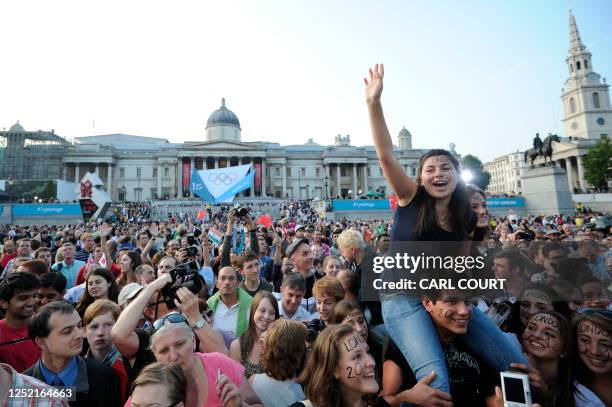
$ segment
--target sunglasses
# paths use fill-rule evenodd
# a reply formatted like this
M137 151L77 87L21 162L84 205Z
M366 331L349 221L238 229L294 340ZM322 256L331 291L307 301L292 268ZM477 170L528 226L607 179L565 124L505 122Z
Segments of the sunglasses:
M187 320L183 314L171 313L155 321L153 324L154 331L156 331L160 329L166 322L167 321L172 324L174 324L183 323L188 324Z

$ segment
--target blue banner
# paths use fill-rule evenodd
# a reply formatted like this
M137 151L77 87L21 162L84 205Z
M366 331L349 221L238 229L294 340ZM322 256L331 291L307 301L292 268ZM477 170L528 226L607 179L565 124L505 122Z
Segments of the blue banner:
M380 199L378 200L332 200L332 207L334 211L340 211L357 210L361 211L366 210L390 210L390 204L388 199Z
M486 201L487 207L494 208L521 208L525 207L525 199L522 197L510 197L506 198L502 197L496 198L487 198Z
M82 216L81 208L79 204L14 204L12 207L12 217L24 217L39 216L43 217L56 216Z

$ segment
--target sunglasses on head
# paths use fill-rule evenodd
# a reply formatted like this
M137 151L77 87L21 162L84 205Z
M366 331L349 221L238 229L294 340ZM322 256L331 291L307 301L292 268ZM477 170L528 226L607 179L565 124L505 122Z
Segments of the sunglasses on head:
M608 310L601 309L595 308L581 308L583 309L578 309L577 312L582 315L591 315L598 314L605 317L606 318L612 319L612 311Z
M157 320L153 323L153 327L155 331L159 330L166 322L173 324L182 323L188 324L187 320L183 314L173 313L171 313Z

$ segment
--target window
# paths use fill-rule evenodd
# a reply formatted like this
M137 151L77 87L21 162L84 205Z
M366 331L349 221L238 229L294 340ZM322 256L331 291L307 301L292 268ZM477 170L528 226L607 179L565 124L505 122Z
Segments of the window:
M120 168L119 171L119 176L120 178L124 178L125 176L125 168Z
M346 175L346 168L344 167L340 167L340 169L341 177L345 177Z
M577 61L576 64L576 68L577 70L581 70L581 66L580 61Z
M275 176L278 176L276 177L280 176L280 169L279 167L275 167Z
M594 92L593 95L593 102L594 108L600 108L600 104L599 99L598 92Z
M302 167L300 170L301 172L301 177L305 177L306 175L306 169Z
M150 191L152 200L153 199L160 199L160 198L157 193L157 188L151 188Z
M369 167L367 167L367 175L368 177L371 176L371 172Z
M164 167L164 176L167 177L169 176L169 169L168 167Z
M416 176L416 168L414 167L412 167L412 176Z
M320 168L316 168L316 177L320 177Z
M152 177L156 178L157 176L158 171L157 168L153 168L152 175Z
M287 177L291 177L292 176L291 173L291 169L292 168L288 167L286 169L286 175Z
M142 200L142 188L134 188L134 192L135 200L136 201L138 202Z
M587 69L588 69L588 61L586 60L584 60L584 68Z
M573 97L571 97L569 101L570 107L570 113L575 113L576 111L575 101Z

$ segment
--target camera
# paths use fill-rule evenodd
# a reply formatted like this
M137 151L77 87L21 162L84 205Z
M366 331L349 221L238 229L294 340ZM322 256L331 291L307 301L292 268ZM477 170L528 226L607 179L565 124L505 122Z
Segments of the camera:
M528 375L522 373L508 372L500 372L504 405L504 407L530 407L532 404L531 394Z
M248 209L240 206L235 208L235 212L238 217L242 217L247 215L248 213Z
M197 248L193 246L189 246L187 249L187 256L190 257L197 257L198 253L198 252Z
M307 329L307 343L314 343L320 332L325 328L325 324L319 319L314 319L304 323Z
M173 310L176 306L174 300L179 298L176 295L177 290L182 287L188 288L192 292L197 295L201 291L204 286L204 282L202 277L199 274L200 267L197 261L194 260L189 262L181 264L169 271L172 281L163 288L162 287L161 293L168 308Z

